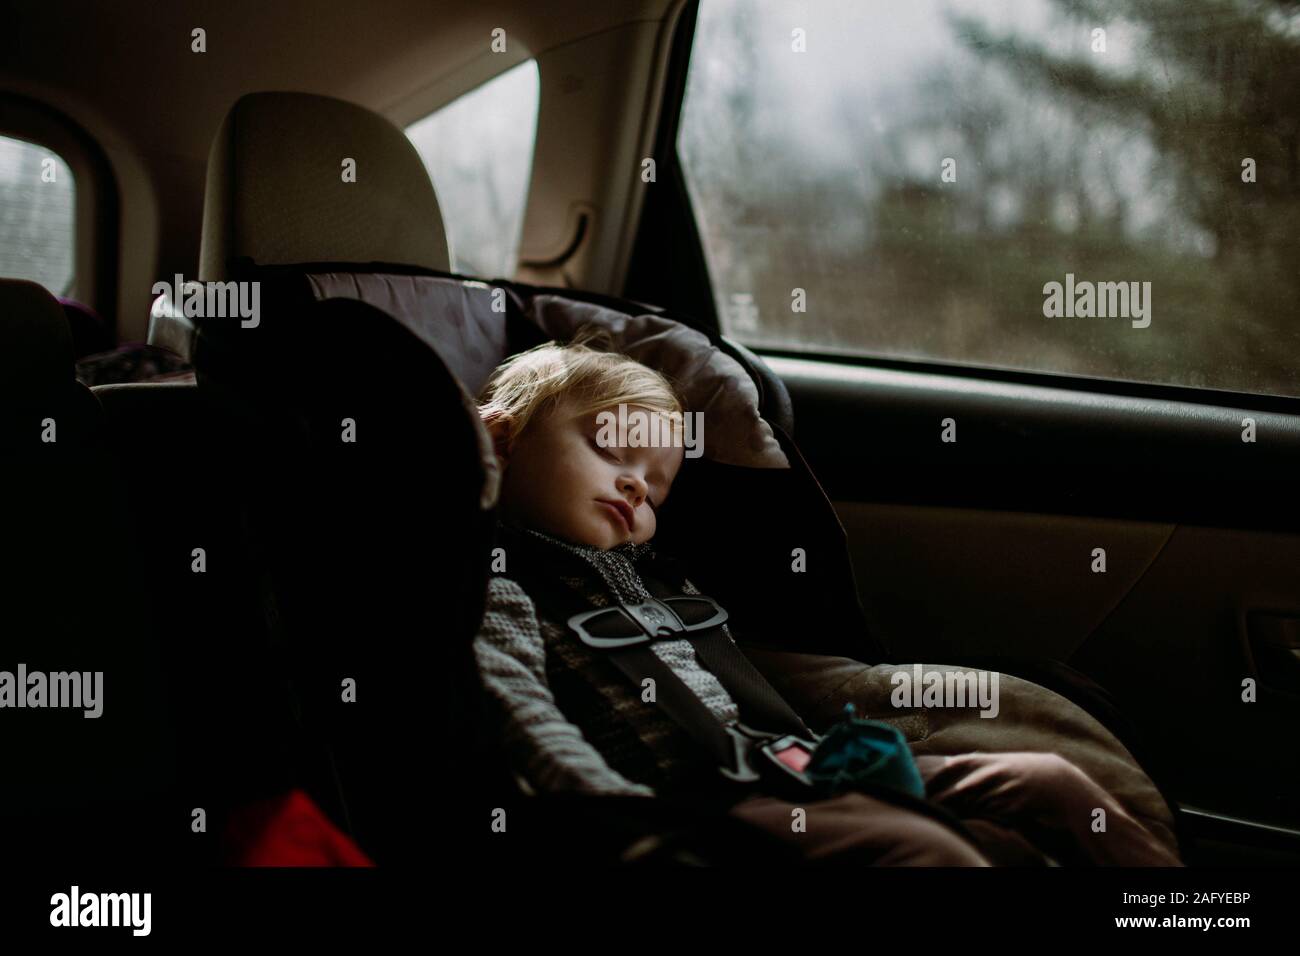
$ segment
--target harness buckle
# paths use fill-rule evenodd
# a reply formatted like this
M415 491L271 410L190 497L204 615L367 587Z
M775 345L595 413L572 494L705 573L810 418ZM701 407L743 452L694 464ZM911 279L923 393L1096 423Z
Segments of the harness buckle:
M607 651L633 647L663 639L673 639L719 626L728 619L727 611L710 598L703 595L682 595L661 599L651 598L647 601L631 605L619 603L577 614L568 619L568 624L584 644L594 649Z
M779 784L797 784L803 787L813 787L813 782L805 771L816 747L816 741L808 741L792 734L773 734L752 729L736 719L724 725L734 744L734 769L723 767L719 768L723 776L738 783L753 783L771 777Z

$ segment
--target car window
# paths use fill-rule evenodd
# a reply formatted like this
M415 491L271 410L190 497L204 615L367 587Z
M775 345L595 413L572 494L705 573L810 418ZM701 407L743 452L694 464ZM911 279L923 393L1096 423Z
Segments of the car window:
M511 277L515 271L531 170L539 99L539 81L536 63L530 59L493 79L405 129L434 181L451 249L453 272L486 277Z
M75 185L71 171L62 158L44 147L18 139L0 136L0 277L28 279L40 283L57 296L70 294L75 276Z
M1294 305L1300 295L1300 140L1300 8L1279 3L1123 0L1096 5L1052 0L911 0L905 4L831 0L805 5L743 0L702 0L677 143L724 331L749 345L915 359L1299 396L1300 322Z

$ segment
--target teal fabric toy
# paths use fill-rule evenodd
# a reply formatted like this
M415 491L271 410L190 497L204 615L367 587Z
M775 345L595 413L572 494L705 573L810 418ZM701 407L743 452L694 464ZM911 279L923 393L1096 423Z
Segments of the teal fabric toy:
M844 718L826 732L818 744L805 770L812 783L828 797L857 789L859 783L894 788L924 800L925 786L906 740L898 729L881 721L856 718L854 704L846 704Z

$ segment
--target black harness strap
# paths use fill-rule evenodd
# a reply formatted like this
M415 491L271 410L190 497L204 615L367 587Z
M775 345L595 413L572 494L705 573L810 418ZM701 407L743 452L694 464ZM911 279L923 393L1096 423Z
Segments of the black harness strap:
M750 726L775 733L791 734L809 739L815 737L795 711L726 634L720 625L696 634L691 634L689 638L701 662L719 681L740 707L742 719ZM669 587L655 577L643 575L643 581L652 595L659 598L670 597L682 593Z
M606 656L620 669L639 692L646 677L652 679L656 690L656 701L671 719L691 735L710 755L718 765L734 769L736 756L731 738L719 720L708 708L648 645L618 651L608 652Z
M654 680L656 701L670 718L702 747L720 768L743 773L743 754L737 738L667 664L653 651L643 629L630 612L625 617L615 612L624 607L613 594L614 602L594 630L615 642L620 638L639 639L634 645L600 650L602 655L620 669L639 694L646 678ZM718 625L682 633L666 628L658 635L660 639L684 638L690 640L701 662L718 680L737 705L743 723L773 737L790 734L809 740L816 739L793 710ZM511 535L508 548L508 571L549 615L569 623L576 617L593 612L589 600L559 580L557 562L572 568L579 577L593 572L579 558L570 555L542 554L536 544ZM685 611L693 604L705 604L651 576L642 575L648 591L657 599L685 599L686 605L670 604L669 609L689 627L697 622Z

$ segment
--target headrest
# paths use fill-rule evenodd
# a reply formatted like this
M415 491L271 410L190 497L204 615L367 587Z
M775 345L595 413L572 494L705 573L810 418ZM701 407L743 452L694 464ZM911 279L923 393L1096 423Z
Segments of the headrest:
M112 350L115 344L114 338L101 317L95 310L84 304L66 297L58 297L58 301L62 307L69 326L76 358Z
M418 153L402 131L370 110L333 98L301 93L264 92L245 95L235 103L221 125L211 148L206 181L199 273L201 281L226 281L230 259L245 256L258 265L310 262L381 261L445 270L449 267L448 246L436 194Z
M49 292L37 283L23 280L0 279L0 371L0 395L24 397L51 392L74 383L74 360L71 333L63 308Z
M791 465L767 421L760 414L758 388L742 364L715 345L706 334L662 314L635 314L503 281L487 282L459 278L360 272L318 272L305 275L315 299L350 298L370 303L399 320L434 348L470 393L478 396L494 369L512 353L534 343L509 340L501 293L509 297L509 310L531 324L533 338L570 342L579 328L589 323L607 328L617 350L665 374L681 391L688 411L702 413L705 426L702 445L703 457L720 463L747 467L787 469Z

